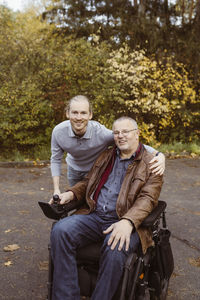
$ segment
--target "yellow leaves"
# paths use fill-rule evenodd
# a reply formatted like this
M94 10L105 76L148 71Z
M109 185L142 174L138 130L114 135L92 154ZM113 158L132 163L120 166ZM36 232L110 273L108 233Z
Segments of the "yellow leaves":
M182 129L191 126L192 118L184 117L184 111L189 111L185 104L197 102L195 91L188 77L188 74L181 63L177 63L171 58L166 58L165 64L158 63L152 56L151 58L146 56L144 51L131 51L126 44L119 49L112 52L108 61L110 74L114 82L118 82L120 87L117 102L122 99L121 103L124 101L125 110L143 115L149 117L149 115L153 116L155 127L154 131L157 127L157 132L161 130L166 130L165 136L169 136L170 128L178 130L177 125ZM145 132L145 142L150 140L147 129ZM192 111L190 115L193 115Z
M40 261L38 267L40 271L44 271L48 270L48 261Z
M186 127L190 126L190 122L188 121L184 121L183 124L184 127Z
M166 127L169 123L168 119L166 118L161 118L159 124L160 122L161 127L162 125L161 129L162 128Z
M93 42L98 44L100 40L100 36L95 34L92 34L90 35L93 41Z
M11 245L6 246L2 249L6 252L12 252L18 250L20 248L19 245L15 244L11 244Z
M6 246L3 248L4 253L5 252L13 252L18 250L19 248L20 250L20 246L17 244L10 244ZM9 267L14 264L13 263L10 259L7 258L7 260L4 264L4 266ZM4 232L6 233L11 232L11 230L9 229Z
M200 257L196 258L189 258L189 262L192 266L199 267L200 267Z
M34 160L33 163L34 166L37 166L38 164L37 160Z
M147 144L155 144L156 138L154 132L154 125L152 124L147 124L143 122L141 123L143 124L140 124L141 133L141 137L145 140Z
M12 265L13 264L12 261L9 260L3 264L7 267L8 267Z

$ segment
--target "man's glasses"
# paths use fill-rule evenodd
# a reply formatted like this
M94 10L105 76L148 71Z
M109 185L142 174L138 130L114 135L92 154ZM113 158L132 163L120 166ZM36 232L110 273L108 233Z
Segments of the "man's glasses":
M131 130L127 130L117 131L113 131L114 136L119 136L119 134L123 135L124 137L128 136L129 132L137 130L138 129L133 129Z

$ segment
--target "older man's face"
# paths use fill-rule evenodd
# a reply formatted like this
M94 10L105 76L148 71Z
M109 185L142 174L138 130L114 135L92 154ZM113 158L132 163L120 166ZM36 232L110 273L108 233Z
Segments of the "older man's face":
M139 142L139 131L134 124L134 123L127 119L123 120L120 120L114 123L113 129L114 137L115 142L118 148L120 149L121 153L129 154L132 155L137 149Z

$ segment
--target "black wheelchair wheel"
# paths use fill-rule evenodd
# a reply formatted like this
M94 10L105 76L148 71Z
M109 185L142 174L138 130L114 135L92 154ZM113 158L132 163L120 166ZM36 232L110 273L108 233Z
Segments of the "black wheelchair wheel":
M161 293L158 299L159 300L165 300L167 299L167 295L168 291L169 281L168 279L164 279L163 281L162 279L161 286Z
M168 289L169 283L169 279L163 279L160 284L160 292L158 296L155 291L150 291L150 300L166 300L167 298Z

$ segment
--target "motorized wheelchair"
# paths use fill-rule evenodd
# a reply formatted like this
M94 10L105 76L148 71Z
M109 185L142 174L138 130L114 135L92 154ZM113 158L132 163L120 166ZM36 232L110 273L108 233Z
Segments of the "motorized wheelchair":
M145 255L142 252L140 248L129 256L124 267L124 273L117 291L113 299L112 300L166 300L169 281L170 277L173 271L174 265L173 256L169 240L170 232L167 228L165 213L166 206L166 202L159 200L158 205L144 221L141 226L151 228L154 245L148 249ZM101 244L97 243L95 244L91 244L78 250L77 255L77 263L81 296L85 296L89 300L95 285L98 272L98 265L99 261ZM77 209L77 204L74 200L63 206L58 205L59 200L55 196L53 205L49 205L48 203L40 202L38 203L47 217L52 219L59 220L60 218L67 217L71 210ZM52 300L53 263L51 257L51 249L49 244L49 258L48 291L47 300Z

